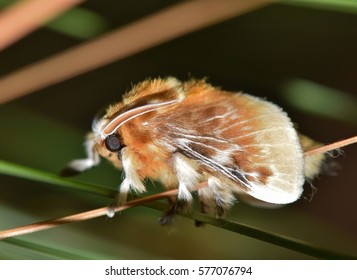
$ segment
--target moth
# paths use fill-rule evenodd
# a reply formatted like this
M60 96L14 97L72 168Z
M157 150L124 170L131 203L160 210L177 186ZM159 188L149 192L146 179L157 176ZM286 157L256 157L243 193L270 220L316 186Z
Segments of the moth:
M103 117L93 123L92 131L87 136L85 143L87 158L70 162L65 173L82 172L98 164L101 156L112 162L115 167L123 170L124 178L119 187L117 204L125 203L130 192L139 193L145 192L146 188L143 182L145 178L161 182L166 189L178 189L178 196L171 199L171 206L164 213L160 220L160 224L169 224L175 214L189 209L193 199L191 192L198 184L206 186L196 190L202 212L218 217L222 216L235 202L238 197L252 201L278 205L292 203L302 196L304 179L311 179L319 173L323 155L304 157L304 148L316 145L312 140L297 133L291 120L281 108L270 102L241 92L237 93L228 92L209 84L204 80L190 80L184 83L172 77L163 79L148 79L135 86L123 97L122 101L110 106Z

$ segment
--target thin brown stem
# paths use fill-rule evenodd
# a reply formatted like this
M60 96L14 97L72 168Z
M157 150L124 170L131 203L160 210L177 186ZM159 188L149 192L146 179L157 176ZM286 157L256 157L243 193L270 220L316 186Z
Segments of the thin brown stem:
M349 138L326 145L304 152L304 156L309 156L321 153L325 153L351 144L357 143L357 136L355 136L350 138Z
M108 211L108 207L102 207L100 208L76 214L55 219L52 219L19 227L7 230L0 231L0 239L18 236L49 229L65 224L83 221L95 218L106 215ZM165 198L171 197L177 195L178 191L177 189L167 191L163 192L143 198L139 198L128 202L124 205L116 207L114 210L116 212L122 211L130 208ZM206 181L197 185L192 191L193 191L206 186L207 185Z
M19 1L11 6L1 13L0 18L0 51L4 49L21 38L40 27L46 22L73 6L78 4L84 0L82 0L29 0L25 1Z

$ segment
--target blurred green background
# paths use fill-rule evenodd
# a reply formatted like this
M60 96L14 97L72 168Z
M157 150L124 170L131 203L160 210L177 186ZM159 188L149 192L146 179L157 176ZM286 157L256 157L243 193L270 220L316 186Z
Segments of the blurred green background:
M242 91L266 98L282 106L303 133L321 142L328 143L355 135L357 131L357 54L357 21L356 6L353 1L326 1L332 5L297 5L297 1L288 1L263 8L184 36L77 77L35 92L0 106L0 159L55 173L59 171L69 160L84 157L82 141L91 124L92 118L102 107L120 100L121 96L131 85L146 78L171 75L183 80L193 77L208 77L208 81L227 90ZM123 212L112 219L103 217L16 238L22 242L0 241L0 259L56 259L60 258L119 259L309 259L309 256L208 225L202 228L195 228L191 220L180 217L174 227L168 229L157 224L160 212L144 207L138 207ZM313 186L306 184L304 197L295 203L279 209L261 209L238 203L226 218L263 229L308 241L323 247L357 256L357 199L356 168L357 146L344 147L344 153L337 158L333 174L322 176L313 182ZM171 1L93 1L88 1L16 43L0 53L0 77L113 30L179 2ZM0 230L110 205L111 199L19 178L0 175ZM100 166L80 175L76 179L117 189L122 175L104 160ZM12 2L0 0L0 8ZM315 187L317 191L309 201ZM301 1L308 4L315 1Z

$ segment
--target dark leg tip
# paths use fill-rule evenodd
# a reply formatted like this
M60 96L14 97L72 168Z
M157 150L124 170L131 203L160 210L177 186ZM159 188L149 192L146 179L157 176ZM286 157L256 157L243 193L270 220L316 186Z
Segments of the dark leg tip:
M205 223L200 221L195 220L195 226L197 227L201 227L205 226Z
M81 173L81 171L79 171L70 167L65 167L67 168L62 169L59 173L60 176L65 177L69 177L77 175Z
M164 226L172 224L173 216L171 215L163 215L159 220L159 224L162 226Z
M173 222L173 220L177 213L177 204L173 204L166 210L162 216L159 221L159 224L163 226L167 225L171 225Z

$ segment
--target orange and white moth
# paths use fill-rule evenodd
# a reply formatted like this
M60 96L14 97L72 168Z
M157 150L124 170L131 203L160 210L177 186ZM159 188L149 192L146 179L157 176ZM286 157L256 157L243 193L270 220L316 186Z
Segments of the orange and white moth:
M93 124L92 132L88 134L85 144L88 158L72 161L69 165L67 171L80 172L99 164L99 155L109 160L117 167L123 170L125 176L119 188L118 204L125 203L129 192L143 193L147 190L142 181L146 178L160 182L168 189L178 188L177 198L172 200L172 206L168 209L160 220L161 224L169 224L174 214L188 208L193 200L191 192L199 183L208 185L197 190L202 212L221 217L235 202L237 195L272 204L287 204L296 201L302 194L305 177L312 178L319 172L319 166L323 156L304 158L303 151L304 142L310 144L308 138L300 138L287 114L275 104L244 93L231 93L212 86L202 80L191 80L185 83L170 77L165 79L157 79L147 80L135 86L124 96L122 101L109 107L104 116ZM306 170L305 162L315 168Z

